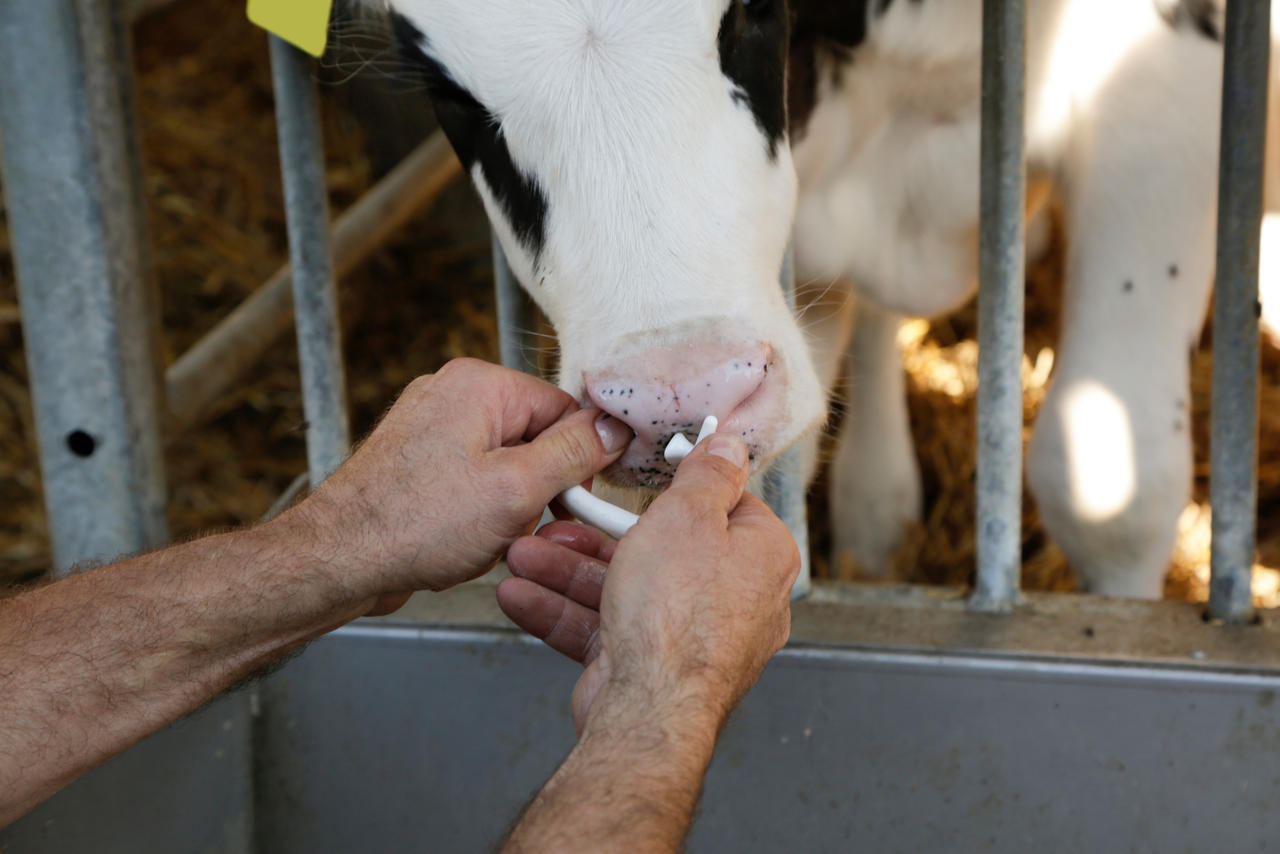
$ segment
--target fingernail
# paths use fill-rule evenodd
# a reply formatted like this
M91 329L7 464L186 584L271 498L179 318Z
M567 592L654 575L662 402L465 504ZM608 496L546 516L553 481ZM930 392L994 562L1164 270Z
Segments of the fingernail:
M748 463L748 450L744 442L735 436L729 435L716 435L707 440L708 453L728 460L740 469Z
M633 431L624 423L610 415L605 412L595 419L595 428L607 453L614 453L622 449L630 442L634 435Z

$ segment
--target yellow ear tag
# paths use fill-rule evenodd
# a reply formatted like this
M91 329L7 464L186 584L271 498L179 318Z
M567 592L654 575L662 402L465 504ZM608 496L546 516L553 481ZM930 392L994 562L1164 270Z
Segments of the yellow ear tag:
M251 22L281 38L317 58L324 54L333 0L248 0L247 15Z

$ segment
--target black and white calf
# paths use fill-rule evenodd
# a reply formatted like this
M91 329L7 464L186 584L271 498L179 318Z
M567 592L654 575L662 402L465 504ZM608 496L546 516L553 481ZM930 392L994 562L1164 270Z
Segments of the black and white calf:
M907 521L920 514L919 475L910 442L895 335L901 316L940 314L963 304L976 289L981 0L389 0L401 48L421 66L443 127L469 170L516 274L558 330L562 387L631 423L638 439L607 475L618 486L659 486L671 475L659 451L673 431L694 428L710 413L748 440L760 468L795 441L813 441L856 316L849 424L837 453L832 503L837 546L874 571L884 566ZM1069 244L1063 332L1053 382L1031 446L1028 475L1049 531L1093 589L1108 594L1157 596L1190 480L1187 351L1200 329L1212 274L1218 110L1222 58L1213 4L1189 0L1039 0L1028 4L1027 138L1030 170L1054 181L1065 204ZM783 303L776 277L793 227L799 278L833 283L851 307L805 335Z

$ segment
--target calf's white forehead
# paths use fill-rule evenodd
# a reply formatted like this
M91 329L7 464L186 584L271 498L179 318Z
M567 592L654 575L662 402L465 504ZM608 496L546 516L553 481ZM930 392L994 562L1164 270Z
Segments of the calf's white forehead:
M760 300L750 285L770 288L785 245L794 206L794 176L786 144L772 150L747 104L722 70L717 36L728 0L552 0L534 5L512 0L398 0L391 5L423 33L423 50L492 115L515 169L536 186L546 203L545 228L537 247L519 239L494 185L478 162L471 171L516 272L556 324L639 329L663 324L669 312L750 311ZM573 333L576 341L592 335L589 329Z

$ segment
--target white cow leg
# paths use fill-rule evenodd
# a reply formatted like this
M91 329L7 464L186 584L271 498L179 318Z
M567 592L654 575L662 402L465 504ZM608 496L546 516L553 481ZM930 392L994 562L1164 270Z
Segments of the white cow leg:
M902 317L859 300L847 360L847 407L831 470L830 505L832 540L832 565L837 569L851 562L863 575L882 576L887 573L909 523L919 520L921 512L921 479L912 441L906 401L904 372L896 339Z
M1200 329L1212 273L1217 137L1217 91L1221 54L1207 42L1186 40L1173 49L1163 40L1181 38L1169 31L1137 47L1091 101L1092 115L1081 115L1065 170L1069 244L1062 334L1054 377L1029 450L1027 476L1047 530L1090 589L1105 595L1159 598L1180 514L1189 498L1191 470L1188 355Z

